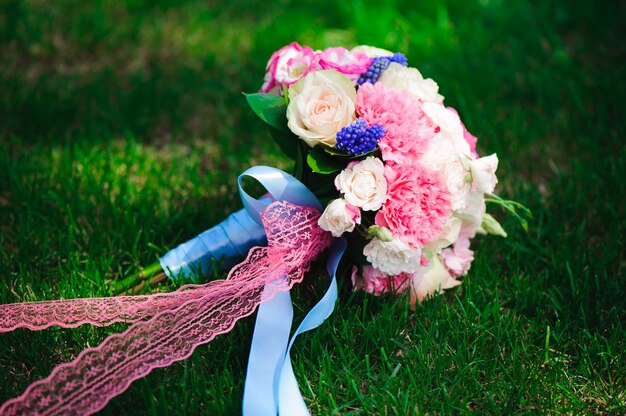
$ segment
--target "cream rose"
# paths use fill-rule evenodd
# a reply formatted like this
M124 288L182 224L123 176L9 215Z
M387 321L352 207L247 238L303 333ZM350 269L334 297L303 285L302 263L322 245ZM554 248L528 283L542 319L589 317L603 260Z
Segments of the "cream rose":
M359 209L356 207L352 206L342 199L335 199L326 208L318 221L319 226L323 229L332 233L333 237L339 237L345 232L352 232L357 224L361 224L361 215Z
M412 248L397 238L389 242L381 242L378 238L374 237L364 248L363 252L367 259L373 267L384 273L391 275L395 275L403 273L416 273L420 267L421 257L421 250Z
M407 91L417 98L423 101L428 101L438 103L442 103L445 98L438 93L438 85L433 79L424 79L420 72L416 68L406 67L393 61L383 72L378 81L390 88Z
M287 110L288 126L292 132L303 140L311 147L321 144L331 147L336 144L336 133L342 128L352 123L356 118L355 105L356 91L350 80L343 75L333 70L325 70L310 73L297 83L290 86L289 91L289 97L290 101Z
M387 182L384 176L384 166L381 160L375 157L370 156L360 162L351 164L335 178L335 185L343 194L347 202L366 211L375 211L380 209L387 196Z
M492 154L492 155L484 157L471 161L470 166L472 177L472 184L474 189L487 194L492 194L498 181L495 172L498 166L498 158L496 154Z

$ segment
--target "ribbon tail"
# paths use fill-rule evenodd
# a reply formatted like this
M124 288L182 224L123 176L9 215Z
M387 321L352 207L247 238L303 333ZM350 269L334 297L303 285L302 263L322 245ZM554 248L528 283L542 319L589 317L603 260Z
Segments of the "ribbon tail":
M311 310L305 317L293 335L289 343L282 366L277 368L277 379L275 379L275 388L278 393L278 411L279 415L292 415L297 416L310 414L307 408L299 388L297 382L292 366L290 356L290 351L298 335L316 328L320 325L332 314L337 300L338 292L336 278L336 273L339 262L348 245L344 238L336 239L330 249L330 256L327 263L327 271L331 277L331 281L328 289L322 298Z
M257 316L250 352L243 399L243 415L250 416L276 416L278 407L271 377L274 373L279 363L283 358L288 344L293 315L293 310L290 295L288 291L277 293L273 299L260 305Z
M337 296L336 269L346 247L346 239L340 239L335 241L331 248L327 268L331 281L329 288L323 297L306 316L288 343L288 335L292 320L292 307L288 293L278 295L269 302L261 306L258 313L250 354L243 403L243 415L267 415L274 416L278 413L282 415L308 415L309 413L297 383L290 359L289 352L297 336L322 324L333 311Z

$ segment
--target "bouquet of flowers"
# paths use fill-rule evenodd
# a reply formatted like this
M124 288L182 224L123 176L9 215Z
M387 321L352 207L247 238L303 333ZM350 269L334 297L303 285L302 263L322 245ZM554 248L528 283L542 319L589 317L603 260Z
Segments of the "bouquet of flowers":
M480 157L476 151L477 138L468 132L455 109L445 106L436 82L423 76L416 68L409 67L403 54L367 46L361 46L348 50L339 46L317 51L294 42L275 52L269 61L261 93L247 96L250 106L274 131L274 135L288 154L295 155L298 175L326 204L318 225L336 237L345 236L348 240L348 251L354 263L352 282L355 288L377 295L387 292L409 292L413 304L439 291L459 285L461 277L469 271L473 258L470 243L477 233L506 234L496 220L486 212L486 199L497 202L515 212L515 203L492 196L496 184L497 154Z
M266 123L281 148L295 160L294 177L271 167L256 166L243 173L239 181L244 209L230 215L225 221L164 255L160 262L118 283L115 290L133 292L149 283L186 276L197 282L197 273L211 269L217 257L230 270L227 279L185 286L171 293L0 305L0 333L20 328L39 330L52 326L75 327L83 324L106 325L119 321L133 323L124 333L110 336L100 346L86 349L72 362L60 365L45 379L33 383L22 395L1 405L0 414L86 414L98 411L133 382L153 370L187 358L195 348L232 329L237 321L259 309L249 360L243 406L244 414L308 414L291 367L289 352L296 336L321 324L332 311L337 298L336 269L345 251L353 287L379 296L384 293L409 294L412 305L440 291L459 285L474 259L470 243L478 232L507 236L499 223L486 212L486 202L493 202L509 210L526 225L519 212L528 213L520 204L493 196L498 159L495 154L481 158L476 152L477 139L466 130L456 111L444 105L436 83L409 66L405 55L363 45L350 50L338 46L318 52L294 42L272 54L260 92L245 95L252 110ZM292 309L289 291L324 251L331 282L327 292L304 319L290 339ZM245 175L257 179L269 193L259 201L246 193L240 182Z

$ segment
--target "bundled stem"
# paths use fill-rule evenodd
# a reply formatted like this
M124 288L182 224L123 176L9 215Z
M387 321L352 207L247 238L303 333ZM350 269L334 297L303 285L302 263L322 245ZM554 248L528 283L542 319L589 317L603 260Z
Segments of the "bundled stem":
M159 262L155 262L142 270L128 277L114 283L112 289L114 295L130 295L135 294L143 290L147 286L153 286L167 279L167 277L163 271Z

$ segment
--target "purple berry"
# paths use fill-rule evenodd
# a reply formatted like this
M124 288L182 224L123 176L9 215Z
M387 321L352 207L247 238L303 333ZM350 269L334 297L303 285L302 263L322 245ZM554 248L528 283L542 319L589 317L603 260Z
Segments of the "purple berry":
M368 127L366 122L362 119L358 119L342 129L337 133L336 140L336 147L337 149L350 155L357 156L370 152L376 148L379 140L383 137L386 131L384 127L378 124L373 125Z
M408 63L405 55L401 53L395 53L391 56L374 58L372 62L365 73L362 74L357 81L358 85L361 85L367 82L373 83L377 82L383 71L389 67L390 63L394 62L404 66L407 66Z

